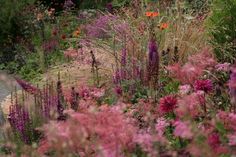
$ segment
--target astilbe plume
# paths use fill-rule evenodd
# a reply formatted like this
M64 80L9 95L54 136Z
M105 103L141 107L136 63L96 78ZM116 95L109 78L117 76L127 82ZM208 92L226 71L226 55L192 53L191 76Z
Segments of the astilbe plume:
M29 125L31 120L30 121L29 113L22 105L16 104L10 106L10 111L8 117L9 122L14 131L16 131L16 133L20 135L21 139L26 143L28 144L30 141L29 137L27 133Z
M34 94L39 94L40 92L40 90L36 87L35 87L29 83L23 80L16 78L15 79L17 82L22 88L22 89L31 94L36 95Z
M60 153L60 156L66 156L71 153L72 154L77 154L81 156L97 156L110 157L125 156L124 152L129 150L133 148L133 139L136 128L132 125L128 119L124 117L121 113L115 110L106 107L100 110L102 111L94 112L89 112L79 113L68 111L69 119L63 122L52 122L46 125L42 129L44 130L46 137L46 142L48 146L48 149L56 150L56 152Z
M206 93L208 93L212 91L213 89L213 85L211 80L207 79L205 80L196 80L194 83L194 88L197 92L197 90L201 90L205 92Z
M159 102L159 109L158 111L162 114L164 114L169 113L174 111L174 110L177 106L177 98L176 100L175 96L171 95L167 95L169 96L166 96L160 99Z

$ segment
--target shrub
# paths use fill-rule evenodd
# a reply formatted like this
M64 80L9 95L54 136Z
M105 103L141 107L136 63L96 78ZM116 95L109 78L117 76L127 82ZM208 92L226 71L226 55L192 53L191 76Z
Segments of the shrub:
M221 62L227 61L228 62L234 62L236 55L236 32L235 34L236 26L236 11L235 13L236 7L236 0L226 0L224 1L220 0L216 0L213 2L212 9L212 13L208 20L208 26L209 32L211 36L212 37L211 42L215 49L215 54L218 60Z

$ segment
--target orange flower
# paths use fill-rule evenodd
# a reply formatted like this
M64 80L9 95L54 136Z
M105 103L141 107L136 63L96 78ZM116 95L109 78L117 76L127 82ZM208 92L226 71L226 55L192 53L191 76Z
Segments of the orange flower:
M154 17L159 16L159 12L146 12L146 16L149 17Z
M152 15L152 12L146 12L146 16L149 17L153 16Z
M160 28L162 30L166 29L167 27L168 29L168 24L166 23L161 23Z
M73 36L76 37L78 37L80 35L80 31L78 30L77 30L73 32Z
M152 18L153 17L159 16L159 12L153 12L152 14Z
M64 34L60 37L64 40L66 39L66 35Z

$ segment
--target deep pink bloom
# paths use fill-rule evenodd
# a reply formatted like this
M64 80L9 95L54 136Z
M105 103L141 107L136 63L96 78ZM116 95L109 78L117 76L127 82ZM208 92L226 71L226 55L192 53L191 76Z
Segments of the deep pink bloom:
M211 91L212 91L213 87L212 81L208 79L204 80L196 80L194 83L194 89L197 90L201 90L207 93Z
M174 96L170 95L166 96L160 99L159 104L159 110L160 112L165 114L166 113L172 112L176 106L177 104L177 100Z
M188 139L192 138L193 134L191 131L191 130L188 125L189 125L189 123L180 121L175 121L174 124L175 128L174 133L175 136Z
M218 133L213 133L209 135L207 139L207 141L209 145L212 149L216 149L220 146L221 142L220 141L220 137Z
M122 87L117 85L114 90L117 95L122 95L123 89L122 91Z

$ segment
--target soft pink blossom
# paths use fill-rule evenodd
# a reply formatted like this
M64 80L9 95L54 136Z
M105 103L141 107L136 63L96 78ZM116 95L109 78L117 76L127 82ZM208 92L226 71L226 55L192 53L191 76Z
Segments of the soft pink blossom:
M191 86L187 84L185 85L183 85L179 86L179 90L180 94L184 95L189 93L191 89Z
M175 121L174 124L175 128L174 133L175 136L188 139L191 139L193 135L193 133L192 133L190 128L189 127L189 123L180 121Z
M215 67L217 71L223 71L228 72L230 68L230 63L224 62L226 63L219 64L218 63Z

